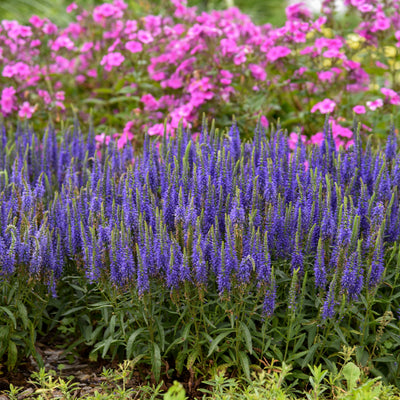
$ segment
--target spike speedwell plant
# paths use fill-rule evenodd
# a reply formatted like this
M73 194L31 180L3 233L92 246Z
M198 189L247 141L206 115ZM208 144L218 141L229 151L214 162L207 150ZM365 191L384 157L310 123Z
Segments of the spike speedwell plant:
M193 386L197 377L216 369L238 369L248 377L252 368L267 360L292 365L291 379L305 379L308 366L322 364L334 372L342 346L356 346L355 361L367 373L383 376L386 381L399 382L400 341L399 336L400 206L399 202L400 160L394 127L384 148L372 148L369 142L363 147L355 126L356 144L347 150L335 148L330 126L324 126L325 140L320 147L304 147L300 139L295 150L291 151L285 134L278 128L269 135L258 125L252 142L243 143L234 123L229 132L221 133L204 125L202 134L196 141L182 128L176 138L164 136L160 143L146 138L142 154L136 155L128 144L122 151L111 145L96 150L93 129L85 137L76 125L59 139L50 126L41 138L28 128L11 133L1 132L0 161L0 258L2 286L9 288L14 279L30 285L33 294L39 285L46 285L53 298L47 306L48 318L59 318L48 327L58 325L68 344L90 346L92 356L130 358L150 366L154 379L159 380L161 373L180 374L187 370ZM20 346L26 354L36 351L31 341L28 347L13 332L26 330L28 322L18 325L3 295L0 317L10 328L2 333L1 357Z

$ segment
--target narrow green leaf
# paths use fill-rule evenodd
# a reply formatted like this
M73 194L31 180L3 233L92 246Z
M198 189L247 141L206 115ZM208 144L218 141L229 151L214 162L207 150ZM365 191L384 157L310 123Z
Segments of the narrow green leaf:
M108 337L104 343L103 351L102 354L102 358L105 358L106 355L110 347L110 346L114 340L115 339L111 336L109 337Z
M207 355L207 357L210 357L211 355L215 350L220 342L226 337L233 332L235 331L231 329L218 335L212 342L210 346L209 351Z
M16 345L11 339L8 344L8 358L7 362L9 370L13 369L15 366L17 362L18 356L18 350Z
M2 306L0 306L0 311L2 311L6 313L9 317L13 323L14 330L15 329L17 329L17 324L16 319L14 315L11 311L11 310L6 307Z
M29 324L29 322L27 310L25 306L22 302L17 302L17 305L20 316L23 323L24 329L27 329Z
M188 356L187 363L187 368L188 370L192 369L193 365L194 365L195 361L200 354L200 348L198 345L193 351L192 350Z
M115 330L116 322L116 315L113 315L111 318L109 328L110 336L113 336Z
M131 357L133 353L133 346L137 337L146 330L146 329L142 327L133 332L129 338L127 343L126 350L126 356L128 359L131 358Z
M160 381L161 367L161 358L160 349L157 343L153 343L152 360L152 371L153 371L156 382Z
M249 360L247 355L244 351L240 351L239 353L240 363L247 379L250 379L250 373Z
M253 353L252 338L251 334L248 328L244 323L242 320L240 323L242 337L244 338L245 344L248 352L251 354Z
M308 351L306 355L301 364L301 367L304 368L312 361L315 353L318 348L319 348L320 344L321 343L314 343Z

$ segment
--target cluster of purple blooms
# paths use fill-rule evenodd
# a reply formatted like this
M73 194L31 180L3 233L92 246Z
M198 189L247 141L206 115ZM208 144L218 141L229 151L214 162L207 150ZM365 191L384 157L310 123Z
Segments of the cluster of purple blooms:
M362 290L374 289L381 282L385 269L384 258L386 249L400 238L400 211L398 185L400 181L400 156L397 152L397 140L393 127L384 149L363 148L355 126L355 145L347 150L336 149L330 126L325 126L325 139L321 146L305 147L300 139L294 152L289 149L287 136L279 129L267 135L260 124L251 142L243 143L235 123L228 133L220 134L205 127L196 142L183 128L176 138L163 137L161 142L153 141L147 136L140 156L135 156L131 144L119 151L115 145L104 146L99 157L92 128L85 137L77 125L60 138L50 126L41 138L27 127L7 136L4 127L0 133L0 273L1 277L27 270L31 277L45 280L53 288L68 263L74 262L91 282L106 277L117 286L134 285L140 296L149 291L152 284L162 285L168 290L178 289L186 282L204 290L217 290L222 297L234 290L258 291L264 298L264 313L271 316L275 308L278 270L303 278L306 272L314 277L316 289L326 298L322 313L324 318L333 316L339 298L357 299Z

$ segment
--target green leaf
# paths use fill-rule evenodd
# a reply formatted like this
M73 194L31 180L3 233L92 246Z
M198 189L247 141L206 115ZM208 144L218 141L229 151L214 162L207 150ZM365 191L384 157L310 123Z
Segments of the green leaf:
M152 371L153 371L156 382L160 381L161 367L161 358L160 349L157 343L153 343L152 360Z
M386 356L375 358L372 360L375 362L394 363L398 362L398 360L392 355L388 355Z
M129 338L127 343L126 350L126 356L128 359L131 358L131 357L133 353L133 346L137 337L146 330L146 329L142 327L133 332Z
M67 312L63 313L63 316L67 316L71 314L76 314L76 312L87 308L84 306L78 306L80 307L75 307L66 311Z
M113 336L115 329L116 321L116 317L114 314L111 318L110 322L109 331L110 336Z
M336 324L335 323L334 328L335 330L338 335L342 341L342 345L344 345L348 346L347 340L346 339L342 331L338 325Z
M93 92L97 94L112 94L116 91L114 89L110 88L97 88L93 89Z
M187 360L187 364L186 366L188 370L192 369L193 365L194 365L195 361L200 354L200 348L198 345L194 350L189 353Z
M344 367L342 372L347 382L348 390L351 391L354 387L355 389L358 380L360 376L360 369L352 362L348 362Z
M303 352L293 354L289 357L288 358L287 362L290 362L298 359L306 355L309 351L310 350L304 350L306 351L301 351Z
M7 307L1 306L0 307L0 311L2 311L6 313L9 317L13 323L14 329L17 329L17 324L16 319L13 313Z
M80 101L85 104L101 105L103 106L107 104L107 101L99 99L94 98L90 98L88 99L84 99Z
M138 101L134 98L130 96L118 96L113 98L108 101L108 104L113 104L121 102L134 102Z
M248 355L243 351L240 351L239 353L240 363L247 379L250 379L250 371Z
M369 355L367 351L362 346L358 346L355 353L356 357L357 363L364 367L366 366L369 359Z
M242 337L244 338L247 350L251 355L253 353L252 338L252 337L248 328L243 322L242 320L240 323Z
M158 329L159 337L159 341L161 348L162 351L164 351L165 347L165 333L164 328L159 318L156 318L155 321Z
M10 340L8 344L8 366L9 370L13 369L15 366L17 362L18 356L18 352L16 344L11 340Z
M300 349L304 342L306 337L306 334L304 333L297 337L296 340L293 351L295 353L297 353L299 349Z
M316 343L312 345L312 346L308 351L307 355L306 356L301 364L301 367L304 368L308 365L313 358L316 351L320 345L320 343Z
M0 326L0 342L5 342L10 333L10 327L7 325L2 325L4 326ZM0 351L0 356L5 353L5 348L2 348Z
M121 79L117 81L113 88L114 93L115 92L118 92L122 87L123 89L123 87L125 83L125 79Z
M108 337L104 343L103 351L102 354L102 358L105 358L106 355L110 347L110 346L114 340L115 339L111 336L109 337Z
M215 350L220 342L226 337L233 332L235 331L231 329L229 330L224 332L218 335L212 342L210 346L209 351L207 355L207 357L210 357L211 355Z
M29 318L28 320L27 310L24 304L20 302L17 302L17 305L20 316L23 323L24 329L27 329L29 324Z

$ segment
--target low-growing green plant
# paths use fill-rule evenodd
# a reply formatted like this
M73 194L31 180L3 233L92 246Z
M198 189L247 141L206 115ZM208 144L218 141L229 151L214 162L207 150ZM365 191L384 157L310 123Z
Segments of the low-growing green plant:
M0 359L6 356L6 363L9 369L13 369L16 365L19 359L32 355L36 360L39 365L43 366L43 361L35 346L38 334L43 333L43 325L46 318L46 307L50 296L46 287L38 282L34 282L26 274L22 272L20 277L16 275L12 281L4 280L0 280Z

